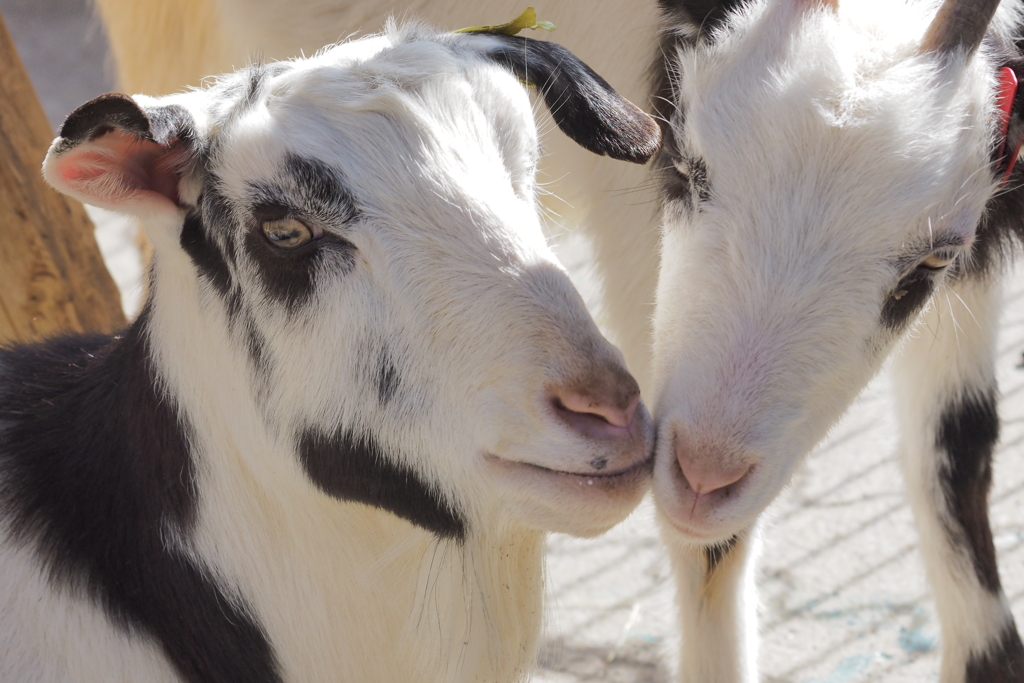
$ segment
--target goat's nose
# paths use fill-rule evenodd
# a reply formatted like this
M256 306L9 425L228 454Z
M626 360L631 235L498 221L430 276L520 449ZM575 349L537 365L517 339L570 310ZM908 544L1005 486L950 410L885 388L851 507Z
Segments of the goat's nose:
M703 453L707 457L699 457L687 447L684 439L677 437L675 454L683 476L691 489L696 495L703 496L716 492L728 493L727 489L744 478L752 467L751 463L731 456L726 462L716 461L714 452ZM727 449L714 449L721 453L729 453Z
M639 403L639 392L627 397L623 405L621 399L618 404L608 399L569 391L556 392L556 400L560 407L572 413L586 416L590 415L603 420L614 427L628 428L632 422Z
M702 468L680 460L680 466L683 476L692 490L699 496L721 491L738 482L750 471L750 465L744 465L722 469L714 468Z
M628 373L624 373L624 382L595 382L584 388L563 386L550 391L550 401L557 415L570 429L587 438L602 440L628 438L634 436L640 399L638 386Z

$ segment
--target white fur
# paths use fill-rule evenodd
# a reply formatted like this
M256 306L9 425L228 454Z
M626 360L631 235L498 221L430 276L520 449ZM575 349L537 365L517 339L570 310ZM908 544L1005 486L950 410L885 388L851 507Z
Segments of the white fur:
M285 154L315 158L343 172L359 203L359 220L322 226L355 245L355 266L320 269L312 302L287 310L262 289L256 260L241 256L230 273L243 292L241 307L266 340L267 374L256 371L245 352L244 330L230 324L226 303L178 245L185 211L165 202L138 207L129 194L105 191L98 198L64 170L58 139L45 168L53 184L88 201L123 201L144 216L153 248L149 336L162 387L192 424L200 507L194 534L166 528L166 544L195 561L228 590L250 605L273 646L285 681L515 681L526 675L535 654L541 619L541 557L546 529L592 536L622 519L644 493L642 476L606 486L587 485L594 455L608 455L610 472L647 460L646 418L638 417L629 446L610 445L568 427L552 415L551 391L565 385L581 391L610 372L623 376L621 355L602 338L542 237L535 198L536 130L526 92L511 74L480 56L490 39L477 36L453 38L413 29L340 45L266 79L256 105L232 114L244 74L226 77L212 88L159 99L136 98L145 107L179 104L192 114L200 137L219 141L211 168L186 173L178 187L184 205L194 204L215 171L222 194L244 207L253 183L278 183ZM125 637L84 595L63 595L41 579L39 561L0 541L0 681L175 681L147 636ZM295 450L299 429L364 429L463 512L469 525L465 544L443 539L386 512L326 495L307 478ZM384 407L371 380L376 354L384 345L396 364L399 388ZM58 638L41 633L52 622Z

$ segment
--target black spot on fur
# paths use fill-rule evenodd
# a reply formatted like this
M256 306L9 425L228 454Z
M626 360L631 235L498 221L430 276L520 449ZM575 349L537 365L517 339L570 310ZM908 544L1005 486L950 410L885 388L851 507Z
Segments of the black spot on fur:
M508 47L491 51L487 56L508 69L519 78L538 87L555 122L565 134L586 149L597 154L635 163L646 163L659 148L661 135L658 124L640 109L617 93L605 80L563 47L555 43L516 36L492 36L505 43Z
M719 544L704 547L705 558L707 567L706 574L710 577L721 563L733 549L739 541L739 536L734 536L729 539Z
M324 492L337 498L367 504L387 511L446 539L465 540L466 523L460 512L447 502L438 491L422 480L410 469L391 460L372 436L355 434L344 429L329 436L308 429L300 435L298 445L302 463L310 479Z
M935 282L936 272L919 266L902 278L888 297L883 305L880 323L891 332L897 333L903 330L927 302L933 291Z
M394 396L399 384L399 379L398 374L390 355L386 349L382 349L378 357L377 366L376 383L379 401L381 405L387 404Z
M1024 647L1012 621L1005 629L999 641L986 654L972 656L968 662L965 679L967 683L1019 683L1024 680Z
M189 427L171 399L155 388L157 379L148 356L147 329L149 309L119 337L81 336L59 338L40 345L14 347L0 351L0 423L3 427L0 455L0 512L10 524L16 540L33 548L52 580L96 601L125 636L142 632L155 641L183 680L191 683L280 682L272 646L249 610L237 597L229 598L212 577L186 555L167 545L168 533L188 539L194 525L197 507L194 463L189 451Z
M937 448L946 454L947 460L940 469L941 486L952 518L952 525L947 530L952 541L965 546L971 557L980 584L992 593L1000 592L1000 584L991 532L988 520L988 494L992 477L991 464L993 451L999 434L999 426L994 390L981 395L969 394L948 406L942 414L936 441Z

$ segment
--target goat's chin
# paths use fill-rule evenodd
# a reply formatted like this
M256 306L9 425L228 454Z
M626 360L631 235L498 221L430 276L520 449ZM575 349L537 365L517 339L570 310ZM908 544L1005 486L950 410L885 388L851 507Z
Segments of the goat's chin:
M490 454L485 457L488 467L495 475L503 497L508 503L511 515L522 525L543 531L560 532L582 537L594 536L603 533L624 519L638 504L649 487L653 458L645 454L635 462L610 472L582 473L548 469L534 464L509 460Z
M759 468L754 468L740 481L724 490L707 495L697 495L683 475L677 460L671 455L659 454L654 465L653 494L656 506L665 524L684 538L702 544L714 544L724 542L749 528L782 489Z

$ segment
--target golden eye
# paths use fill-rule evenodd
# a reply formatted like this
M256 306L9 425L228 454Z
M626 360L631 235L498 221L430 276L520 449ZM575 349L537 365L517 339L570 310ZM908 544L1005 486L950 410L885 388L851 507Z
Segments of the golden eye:
M273 246L285 250L294 249L305 245L320 236L304 223L294 218L284 218L276 220L263 222L261 226L262 232Z
M920 266L929 270L940 270L949 266L955 259L957 255L956 251L943 250L932 253L921 262Z

